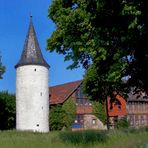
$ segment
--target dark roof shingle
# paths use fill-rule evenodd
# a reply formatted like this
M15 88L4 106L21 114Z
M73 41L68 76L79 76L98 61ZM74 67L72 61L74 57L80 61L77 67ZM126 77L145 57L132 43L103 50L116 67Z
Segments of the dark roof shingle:
M41 65L46 67L49 68L49 66L46 61L45 61L41 52L41 49L40 49L38 41L36 35L32 21L32 17L30 17L30 22L27 36L26 37L26 38L24 46L21 57L19 61L16 65L15 68L16 68L20 66L27 65Z

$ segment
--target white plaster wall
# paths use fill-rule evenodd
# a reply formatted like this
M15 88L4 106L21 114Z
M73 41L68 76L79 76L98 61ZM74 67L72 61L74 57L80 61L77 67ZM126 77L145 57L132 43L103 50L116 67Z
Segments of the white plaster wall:
M85 114L84 117L84 128L87 129L106 129L106 128L103 124L95 115L89 114ZM95 125L94 123L93 125L93 119L97 120L96 121Z
M48 70L46 67L37 65L26 65L24 66L18 67L16 70L16 129L19 130L28 130L42 132L48 132L49 130L49 122L48 118L49 112L49 98L48 79Z

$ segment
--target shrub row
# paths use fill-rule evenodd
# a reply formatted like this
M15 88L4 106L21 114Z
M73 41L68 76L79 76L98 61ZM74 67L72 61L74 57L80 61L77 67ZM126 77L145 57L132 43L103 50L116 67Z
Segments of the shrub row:
M67 132L69 131L65 132L61 132L60 135L60 139L61 137L62 141L75 144L81 144L79 143L86 144L92 144L96 142L105 142L107 138L107 133L106 131L90 130L85 130L87 131L83 130L85 131L81 131L69 132L71 131Z

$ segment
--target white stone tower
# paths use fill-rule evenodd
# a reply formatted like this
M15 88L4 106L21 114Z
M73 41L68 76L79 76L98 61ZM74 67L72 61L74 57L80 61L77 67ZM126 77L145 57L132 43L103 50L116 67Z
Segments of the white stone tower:
M31 131L44 132L48 132L49 130L49 123L48 119L49 113L49 100L48 79L48 72L49 66L44 59L41 52L36 36L32 21L32 17L30 17L30 21L28 33L25 42L23 50L21 57L19 61L15 66L16 70L16 129L26 131L24 130Z

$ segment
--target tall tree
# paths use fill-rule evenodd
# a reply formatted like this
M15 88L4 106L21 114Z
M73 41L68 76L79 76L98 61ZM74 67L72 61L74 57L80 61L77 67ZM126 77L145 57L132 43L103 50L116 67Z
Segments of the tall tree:
M14 129L15 127L15 119L16 113L15 100L15 96L14 94L10 94L7 92L0 92L0 130Z
M82 64L85 69L87 69L84 79L83 85L86 93L91 96L92 99L99 99L100 102L105 100L109 94L114 99L115 92L122 93L132 86L135 86L146 91L148 90L148 79L147 75L148 73L145 66L148 62L148 44L146 44L148 33L147 31L148 27L147 21L148 17L148 13L147 9L148 5L148 1L144 0L143 1L137 0L138 1L132 0L128 1L124 0L65 0L54 0L49 8L49 17L52 19L56 26L56 29L48 40L47 43L47 49L51 51L56 51L56 52L65 56L65 60L73 60L73 63L67 68L75 68ZM128 76L128 83L122 80Z

